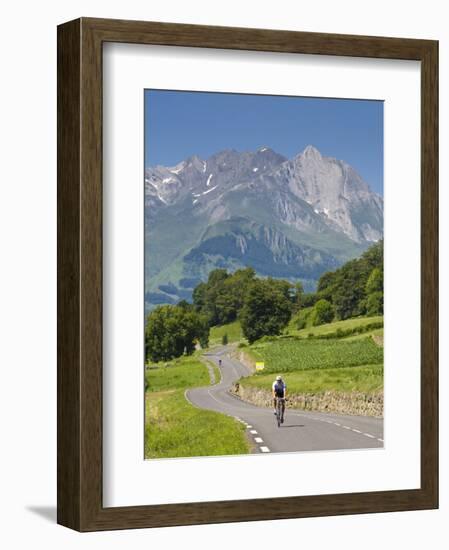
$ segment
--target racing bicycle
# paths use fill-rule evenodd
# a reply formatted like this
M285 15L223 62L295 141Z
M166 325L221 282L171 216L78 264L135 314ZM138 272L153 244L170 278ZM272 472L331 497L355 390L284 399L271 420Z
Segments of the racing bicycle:
M284 397L276 397L276 420L279 428L284 421L285 409L286 398Z

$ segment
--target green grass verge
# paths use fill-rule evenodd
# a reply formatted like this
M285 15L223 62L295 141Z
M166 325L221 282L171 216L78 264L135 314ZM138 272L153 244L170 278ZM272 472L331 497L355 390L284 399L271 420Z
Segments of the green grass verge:
M378 328L380 329L376 329L369 331L369 336L379 336L383 338L384 333L384 329L382 328ZM345 338L345 341L351 341L366 338L367 334L360 334L351 336Z
M211 328L209 338L210 344L221 344L223 335L227 333L228 339L228 343L238 342L244 339L239 320L235 322L220 326L216 326Z
M195 356L185 357L146 370L145 377L146 388L145 413L145 458L162 458L248 454L251 449L245 434L245 427L234 419L223 414L194 407L185 397L185 390L189 388L210 385L209 368ZM217 383L220 379L218 368L214 366Z
M197 387L209 385L210 379L207 367L203 364L193 355L188 357L182 357L166 363L160 363L146 370L145 375L145 382L146 390L150 392L155 392L163 390Z
M256 360L265 361L265 372L285 373L300 370L350 367L373 364L383 364L383 349L375 344L369 335L359 339L351 341L344 339L322 340L316 339L294 339L282 338L254 344L245 350Z
M288 388L288 393L294 394L307 393L323 393L327 391L349 392L353 391L367 393L381 391L383 387L383 365L368 365L356 367L310 370L290 372L284 377ZM241 384L246 387L252 387L269 390L273 381L273 374L261 374L241 380Z
M285 331L286 333L295 334L299 333L298 326L299 322L303 322L305 327L310 327L312 324L312 318L311 314L313 310L313 307L308 307L306 308L301 308L299 312L298 312L292 316Z
M145 458L163 458L230 455L247 454L250 446L245 437L245 427L236 420L219 413L198 409L186 401L183 390L170 390L162 392L156 392L150 395L146 402L145 453Z
M215 380L215 384L216 384L220 383L221 379L221 373L218 367L218 366L211 362L212 363L209 363L212 368L214 372Z
M215 382L214 380L213 384L218 384L221 380L221 374L220 370L217 365L207 358L203 358L203 360L208 367L213 371Z

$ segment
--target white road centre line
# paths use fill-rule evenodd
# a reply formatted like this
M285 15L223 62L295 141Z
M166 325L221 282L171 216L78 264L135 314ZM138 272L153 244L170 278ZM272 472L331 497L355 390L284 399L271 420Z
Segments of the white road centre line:
M259 437L255 437L254 439L256 443L263 443L263 439Z
M212 394L210 390L208 390L208 394L217 402L222 405L225 404L226 406L226 403L224 403L218 399Z
M253 434L258 434L257 430L250 430L250 433Z
M359 430L353 428L352 431L354 431L354 432L359 434L363 433Z
M340 426L342 425L336 422L334 422L334 425L339 426Z
M385 441L381 438L376 439L380 442L384 442Z
M365 436L370 438L375 439L375 436L372 435L367 433L363 433L364 436L365 434Z
M266 453L270 452L270 449L269 448L265 446L261 446L260 449L262 453Z
M252 428L252 425L246 424L248 425L246 425L248 429Z
M345 429L350 430L352 429L348 426L343 425L342 427Z

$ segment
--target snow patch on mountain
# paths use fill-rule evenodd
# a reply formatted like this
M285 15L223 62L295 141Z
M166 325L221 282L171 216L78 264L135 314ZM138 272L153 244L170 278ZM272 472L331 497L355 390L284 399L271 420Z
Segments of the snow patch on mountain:
M254 152L229 149L219 152L204 160L194 155L172 167L156 166L147 168L145 175L146 194L159 200L147 203L154 209L181 204L188 197L204 197L220 186L220 196L213 195L201 203L203 214L212 220L225 219L236 211L252 219L254 206L252 197L257 195L258 204L263 204L272 211L273 218L294 230L321 233L327 229L344 235L356 243L375 242L383 237L383 198L372 191L357 171L344 161L324 156L314 145L308 145L304 150L289 160L265 146ZM233 199L238 194L239 200Z
M176 167L169 168L169 171L173 173L178 174L182 171L185 166L185 164L186 163L182 162L181 163L175 166Z
M205 195L211 192L217 188L219 186L217 185L213 187L212 188L205 191L201 193L197 194L193 193L193 196L198 197L204 196Z

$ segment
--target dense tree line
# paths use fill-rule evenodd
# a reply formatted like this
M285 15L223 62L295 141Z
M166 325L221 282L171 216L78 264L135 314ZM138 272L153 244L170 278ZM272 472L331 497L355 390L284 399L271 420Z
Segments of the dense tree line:
M156 307L148 316L145 331L145 349L146 359L156 362L163 360L169 360L185 354L189 355L193 353L197 341L203 347L207 347L209 336L209 325L206 318L194 310L193 306L182 300L178 305L164 305Z
M291 284L286 281L271 279L255 279L248 288L243 302L243 306L240 312L239 317L243 333L250 343L266 335L279 335L284 327L287 325L291 317L295 300L291 293Z
M305 325L305 318L301 318L301 310L313 306L312 324L317 325L330 322L335 318L342 319L364 315L378 315L383 313L383 242L379 242L368 249L360 258L349 261L335 271L323 274L319 280L316 292L304 294L301 284L279 279L257 277L254 269L249 267L229 273L224 269L216 269L210 272L208 280L197 285L192 293L193 305L184 300L175 305L159 305L148 315L145 334L146 356L153 361L166 360L193 352L197 342L203 347L208 346L209 328L239 320L245 337L251 343L263 336L280 334L289 322L293 313L299 313L298 321Z
M227 324L239 319L241 323L243 334L251 342L265 335L274 335L279 334L289 321L293 310L299 306L302 287L299 283L295 285L288 281L270 278L263 279L256 277L255 269L249 267L230 273L223 269L215 269L210 273L207 281L198 285L193 292L193 304L196 311L207 318L210 326Z
M319 280L316 293L303 295L303 307L317 306L321 302L320 308L324 307L322 301L325 300L333 309L335 316L342 320L362 315L383 315L383 240L370 247L360 258L349 261L335 271L323 274Z
M244 269L240 269L231 274L224 269L216 269L210 272L207 282L201 283L195 287L192 296L195 309L207 317L210 326L227 324L236 320L239 312L242 308L249 285L255 280L256 274L254 269L249 267Z
M145 340L147 359L154 361L166 360L194 352L196 342L203 347L207 346L210 326L227 324L239 318L244 336L251 342L265 335L278 335L288 323L295 308L299 307L303 287L299 284L294 285L288 281L270 278L264 279L258 278L253 268L246 268L230 273L223 269L215 269L210 273L207 281L197 285L193 292L193 305L183 301L175 305L162 305L155 308L147 317Z

